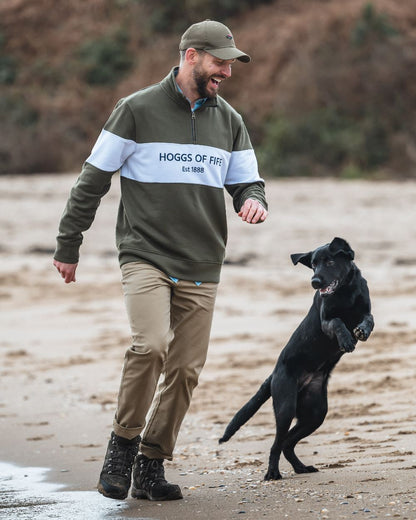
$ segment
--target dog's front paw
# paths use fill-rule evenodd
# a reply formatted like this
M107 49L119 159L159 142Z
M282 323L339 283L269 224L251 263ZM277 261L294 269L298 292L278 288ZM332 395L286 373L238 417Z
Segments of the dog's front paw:
M356 343L356 339L352 337L352 335L348 333L349 334L343 334L341 338L338 338L339 347L342 352L350 352L354 351Z
M368 338L370 334L370 332L366 330L362 327L361 326L357 326L354 330L353 332L356 339L362 341L366 341Z

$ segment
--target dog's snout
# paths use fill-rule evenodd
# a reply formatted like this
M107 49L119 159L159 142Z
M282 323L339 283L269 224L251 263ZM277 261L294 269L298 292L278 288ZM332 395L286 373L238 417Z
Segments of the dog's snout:
M319 289L323 287L323 282L321 278L317 276L313 276L311 280L311 284L314 289Z

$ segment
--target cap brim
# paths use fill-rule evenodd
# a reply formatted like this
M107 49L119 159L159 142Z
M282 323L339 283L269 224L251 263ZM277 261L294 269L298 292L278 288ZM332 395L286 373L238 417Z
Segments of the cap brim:
M237 59L242 62L247 63L251 61L251 57L238 49L233 47L226 47L228 48L212 49L203 49L208 53L222 60L226 60Z

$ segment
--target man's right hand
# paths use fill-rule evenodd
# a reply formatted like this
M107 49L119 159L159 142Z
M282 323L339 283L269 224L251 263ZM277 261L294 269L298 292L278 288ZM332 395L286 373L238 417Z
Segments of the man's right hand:
M79 263L72 264L60 262L54 259L53 264L61 275L65 282L65 283L76 282L75 274L78 264Z

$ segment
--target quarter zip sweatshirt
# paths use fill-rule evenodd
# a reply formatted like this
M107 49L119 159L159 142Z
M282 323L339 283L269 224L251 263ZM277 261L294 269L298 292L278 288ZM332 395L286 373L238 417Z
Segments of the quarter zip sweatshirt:
M224 187L231 194L235 211L239 211L246 199L255 199L267 208L264 191L264 181L259 176L256 158L244 123L240 115L220 96L207 100L198 110L192 111L189 102L177 89L175 77L177 69L172 69L169 75L159 83L143 89L119 101L100 134L71 192L60 222L55 259L67 263L77 263L84 232L91 226L101 199L110 188L112 175L120 170L121 196L116 227L116 242L119 254L120 265L134 261L143 261L153 264L170 276L181 279L205 282L218 282L225 253L227 233Z

